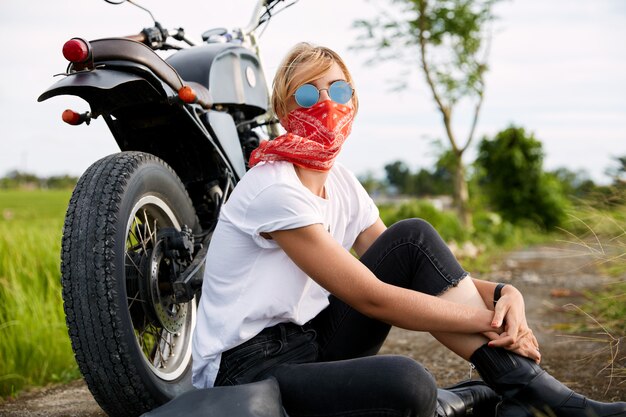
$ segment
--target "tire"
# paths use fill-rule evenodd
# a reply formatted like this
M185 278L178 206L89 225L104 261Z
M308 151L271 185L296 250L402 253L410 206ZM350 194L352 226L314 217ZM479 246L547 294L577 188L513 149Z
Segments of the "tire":
M65 220L62 243L61 266L64 308L68 330L78 366L92 394L104 411L111 416L136 416L148 411L191 388L191 337L195 324L196 306L195 299L185 304L175 304L161 288L165 258L159 248L158 232L165 227L173 227L179 230L186 224L195 234L199 231L199 223L192 203L183 185L177 176L163 161L152 155L138 152L123 152L106 157L93 164L81 177L72 195Z

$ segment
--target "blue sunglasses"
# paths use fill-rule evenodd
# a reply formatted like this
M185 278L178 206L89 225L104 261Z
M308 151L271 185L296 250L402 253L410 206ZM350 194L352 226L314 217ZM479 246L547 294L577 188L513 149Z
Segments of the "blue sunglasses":
M294 95L297 104L302 107L309 108L316 104L319 99L321 91L326 90L331 100L340 104L345 104L352 98L354 91L352 87L347 82L342 80L339 80L332 83L328 89L319 89L311 84L306 84L299 86Z

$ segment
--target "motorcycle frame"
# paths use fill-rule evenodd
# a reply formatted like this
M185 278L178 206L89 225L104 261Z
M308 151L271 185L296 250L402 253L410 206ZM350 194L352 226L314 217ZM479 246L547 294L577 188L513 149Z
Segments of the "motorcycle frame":
M211 234L220 208L234 186L245 172L233 165L219 139L220 132L215 130L208 120L209 113L217 111L206 105L182 102L176 89L177 81L183 82L174 70L149 47L145 47L154 55L153 59L138 59L134 54L95 61L90 65L69 64L67 76L52 86L39 97L38 102L59 95L77 95L90 104L91 110L87 120L102 116L121 151L138 151L150 153L162 159L172 167L185 186L195 208L204 232L202 236L198 236L201 243L192 263L174 282L176 297L180 302L188 302L201 287L204 262ZM252 52L262 68L260 52L255 30L259 27L264 8L283 0L258 0L249 23L245 28L233 30L229 35L233 44L238 44ZM244 120L238 111L239 126L234 129L250 131L255 125L266 125L269 136L274 137L279 134L276 122L255 123L255 118ZM102 42L136 42L142 36L127 37L98 40ZM220 188L218 193L213 192L216 185ZM176 75L168 74L168 67ZM267 80L263 77L267 92ZM220 109L233 114L229 109Z
M90 119L102 115L121 151L141 151L151 153L167 162L181 178L190 195L205 229L213 228L208 223L202 209L206 184L223 172L235 173L228 178L222 178L220 186L225 197L230 191L229 187L237 183L243 173L241 169L233 165L219 139L219 134L208 121L201 120L212 110L195 104L181 103L176 90L162 78L162 67L155 70L145 62L128 59L114 59L94 63L94 68L81 69L82 66L70 65L66 78L53 85L39 97L39 101L58 95L66 94L79 96L91 105ZM258 0L248 25L241 29L234 29L228 35L229 41L252 51L262 67L258 42L255 32L260 23L264 8L283 0ZM167 106L171 120L160 126L176 126L174 131L156 130L155 134L150 135L150 122L142 114L158 111L160 106ZM230 109L224 109L234 118L240 132L258 125L254 119L246 120L235 116ZM259 123L265 125L269 138L278 136L278 125L269 121ZM136 104L123 102L128 97L141 97ZM159 93L145 98L150 85ZM199 155L213 155L212 161L199 160ZM149 48L158 61L156 66L162 66L165 62ZM198 152L182 152L181 149L194 149ZM136 35L128 38L139 40L142 35ZM264 77L265 89L268 82ZM156 21L156 27L163 29ZM144 37L144 41L149 44L149 40ZM180 106L171 106L176 103Z

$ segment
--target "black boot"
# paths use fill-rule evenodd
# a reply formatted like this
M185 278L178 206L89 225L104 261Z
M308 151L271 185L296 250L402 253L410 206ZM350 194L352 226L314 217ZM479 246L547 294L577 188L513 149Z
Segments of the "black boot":
M468 380L444 389L438 389L436 417L463 417L467 416L486 417L495 417L495 412L496 406L501 398L495 391L488 386L483 381L475 380Z
M626 403L603 403L591 400L571 390L550 375L533 361L508 351L502 348L492 348L484 345L474 353L470 359L486 383L496 390L504 398L497 408L497 417L531 417L537 415L545 415L555 417L626 417Z

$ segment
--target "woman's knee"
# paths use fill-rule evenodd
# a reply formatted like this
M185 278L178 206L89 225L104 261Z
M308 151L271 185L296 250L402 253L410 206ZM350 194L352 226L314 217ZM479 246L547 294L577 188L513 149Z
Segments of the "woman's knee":
M386 362L382 368L385 370L381 372L380 379L385 382L383 385L387 391L387 395L392 398L397 407L409 411L408 415L417 417L428 416L433 416L436 405L437 390L435 381L432 375L418 362L410 358L402 356L389 355L378 358L385 358Z
M426 220L414 218L400 221L388 228L371 246L360 259L378 278L387 283L401 287L408 288L431 295L438 295L467 275L437 231Z
M420 218L410 218L401 220L395 223L388 228L389 232L399 236L403 236L415 238L420 237L416 240L430 240L427 238L434 236L439 237L439 234L429 222Z
M404 241L411 242L418 245L421 249L436 256L442 252L448 257L449 248L435 228L426 220L419 218L411 218L398 221L388 229L392 241Z

